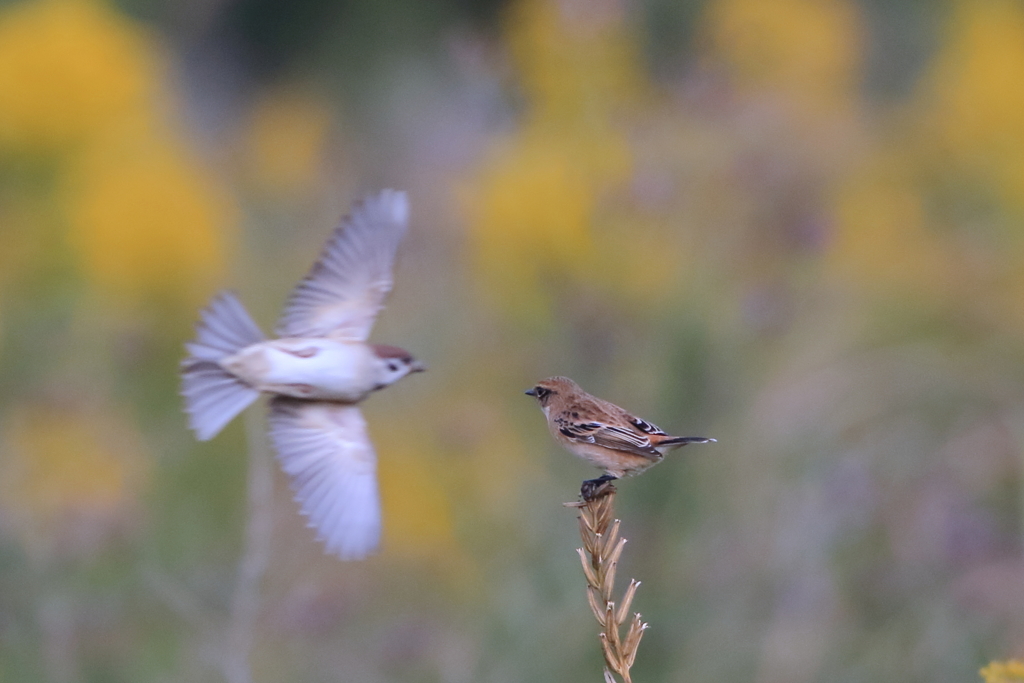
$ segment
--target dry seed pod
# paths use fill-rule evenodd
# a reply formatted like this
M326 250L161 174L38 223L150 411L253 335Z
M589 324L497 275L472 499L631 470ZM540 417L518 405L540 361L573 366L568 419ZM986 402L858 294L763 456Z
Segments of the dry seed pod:
M613 486L606 484L599 493L581 502L564 504L579 509L579 525L583 547L578 549L587 585L587 600L600 627L599 637L605 662L604 683L632 683L630 673L641 638L648 625L643 622L639 613L635 613L623 638L619 629L627 621L632 603L640 582L632 579L618 605L613 598L615 576L618 562L627 540L619 537L620 520L614 518L614 501L616 492Z

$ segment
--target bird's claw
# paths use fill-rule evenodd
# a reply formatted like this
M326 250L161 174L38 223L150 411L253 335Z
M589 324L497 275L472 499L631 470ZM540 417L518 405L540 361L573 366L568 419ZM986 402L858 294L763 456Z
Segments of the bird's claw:
M581 486L580 493L584 502L587 502L598 499L615 491L615 487L610 483L617 478L606 474L598 478L584 481Z

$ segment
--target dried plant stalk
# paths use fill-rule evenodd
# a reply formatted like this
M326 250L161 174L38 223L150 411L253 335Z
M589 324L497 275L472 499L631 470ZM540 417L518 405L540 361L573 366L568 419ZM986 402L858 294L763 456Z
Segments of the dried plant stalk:
M630 673L643 632L649 627L643 622L639 613L634 613L630 619L630 607L640 582L632 579L617 607L613 598L614 582L618 562L627 539L619 537L620 520L614 518L615 488L608 482L579 502L564 505L579 508L579 524L583 547L578 550L587 584L587 599L601 629L599 636L605 661L604 683L617 683L616 674L625 683L631 683ZM623 637L621 629L628 619L629 624Z

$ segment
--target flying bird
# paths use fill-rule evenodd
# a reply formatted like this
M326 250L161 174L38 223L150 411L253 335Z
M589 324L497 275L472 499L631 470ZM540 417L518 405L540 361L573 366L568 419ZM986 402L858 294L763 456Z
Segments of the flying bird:
M638 474L662 461L666 453L689 444L715 442L712 438L671 436L655 425L628 412L619 406L591 395L569 378L556 376L542 380L525 393L536 398L546 418L549 430L556 442L577 456L605 472L600 478L585 481L581 490L585 499L591 498L607 481Z
M201 314L194 340L186 344L188 355L181 363L182 391L190 426L199 440L209 440L262 393L269 394L269 431L280 465L289 478L297 502L328 551L344 560L362 559L378 548L381 531L381 516L376 474L376 455L358 404L371 394L425 367L408 352L396 346L367 343L371 329L392 287L395 254L408 226L408 200L404 192L385 190L358 203L330 237L318 261L291 294L276 328L277 338L266 339L233 292L220 292Z

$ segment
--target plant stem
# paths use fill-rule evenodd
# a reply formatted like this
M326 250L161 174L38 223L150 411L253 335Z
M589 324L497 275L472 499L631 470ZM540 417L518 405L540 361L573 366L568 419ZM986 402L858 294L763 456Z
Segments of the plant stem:
M629 619L630 607L640 582L632 579L617 607L613 597L615 576L618 562L627 540L619 537L620 520L614 518L615 488L609 482L581 502L564 504L579 509L579 524L583 547L578 550L587 584L587 599L601 629L599 636L605 661L604 677L605 683L616 683L615 675L619 676L623 683L631 683L630 670L634 662L639 642L648 625L642 621L640 613L636 613ZM624 637L621 633L621 628L628 618L629 624Z
M222 670L227 683L252 683L252 673L249 661L260 604L260 585L269 560L273 524L272 509L273 485L273 470L263 422L258 411L250 409L244 415L249 452L247 486L247 521L245 546L239 562L228 624Z

